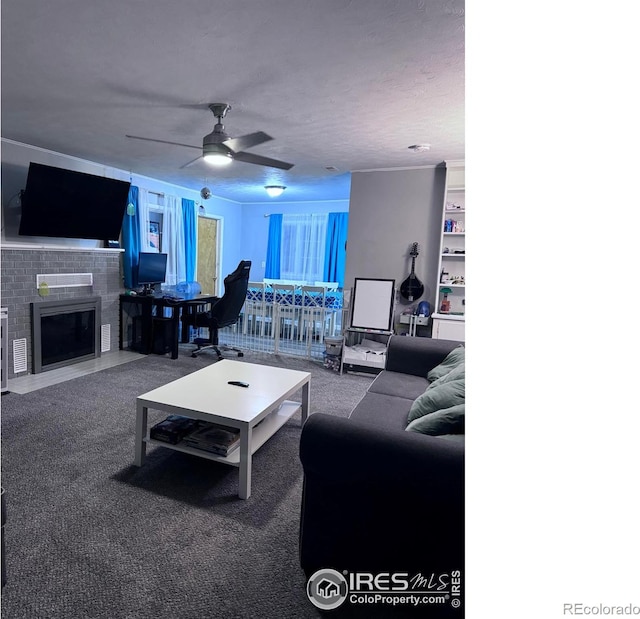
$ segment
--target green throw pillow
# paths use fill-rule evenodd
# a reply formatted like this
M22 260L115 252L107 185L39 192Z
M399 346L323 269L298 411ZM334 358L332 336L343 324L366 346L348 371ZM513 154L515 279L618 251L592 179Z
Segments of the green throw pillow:
M431 389L437 386L450 381L465 378L465 362L463 361L446 374L428 385L427 389Z
M443 383L432 388L429 388L415 400L411 406L408 416L408 422L411 422L418 418L442 409L446 409L459 404L463 404L465 400L465 381L463 377L458 379Z
M440 364L429 371L427 375L427 379L432 382L440 378L445 375L465 360L465 346L459 346L452 350Z
M436 436L448 434L464 434L465 408L465 403L431 413L414 420L406 427L406 431L417 432Z

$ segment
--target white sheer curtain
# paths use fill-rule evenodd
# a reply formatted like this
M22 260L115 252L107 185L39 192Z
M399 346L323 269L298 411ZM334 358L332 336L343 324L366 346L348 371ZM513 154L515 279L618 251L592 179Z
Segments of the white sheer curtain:
M149 229L150 211L160 212L163 216L162 221L162 253L167 253L167 268L165 282L165 286L174 286L186 279L185 235L184 234L181 199L174 196L165 196L162 204L149 204L148 190L140 189L139 201L140 217L142 228L140 232L140 246L142 252L155 251L149 244Z
M285 279L313 282L323 280L328 214L283 214L282 226L281 261L280 278Z
M174 196L165 196L165 205L159 209L163 214L163 234L162 247L163 253L168 253L166 279L165 284L169 286L174 286L181 282L186 280L185 239L184 235L181 200Z
M140 252L147 252L152 251L149 242L149 237L148 233L149 225L149 216L150 212L149 205L149 195L148 190L140 187L139 190L138 203L137 207L138 211L139 220L141 228L139 232L140 238Z

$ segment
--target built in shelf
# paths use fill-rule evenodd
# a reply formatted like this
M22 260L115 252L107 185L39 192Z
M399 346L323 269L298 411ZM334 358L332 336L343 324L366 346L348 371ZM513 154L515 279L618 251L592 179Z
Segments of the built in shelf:
M433 319L447 320L458 321L462 321L466 320L464 314L449 314L437 312L432 314Z

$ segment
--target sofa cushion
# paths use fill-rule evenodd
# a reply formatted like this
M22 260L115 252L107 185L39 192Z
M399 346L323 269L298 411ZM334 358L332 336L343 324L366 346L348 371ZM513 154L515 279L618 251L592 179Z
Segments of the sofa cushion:
M461 345L452 350L441 363L428 372L427 377L429 381L433 382L445 375L465 360L465 347Z
M368 389L369 393L377 393L400 397L413 400L425 391L429 383L424 377L384 370L378 375Z
M465 400L465 382L464 378L460 378L436 385L432 388L428 388L425 392L415 399L410 408L407 420L409 423L420 417L442 409L446 409L459 404L463 404Z
M436 386L449 382L453 380L464 379L465 377L465 365L464 361L455 367L450 371L436 380L428 384L428 389L432 389Z
M372 393L368 392L350 414L349 418L363 423L370 424L383 431L393 430L398 431L403 431L406 426L407 415L413 403L413 400L384 394Z
M414 420L406 426L407 431L417 432L436 436L441 435L464 434L465 404L463 403L448 408L439 410L425 415Z

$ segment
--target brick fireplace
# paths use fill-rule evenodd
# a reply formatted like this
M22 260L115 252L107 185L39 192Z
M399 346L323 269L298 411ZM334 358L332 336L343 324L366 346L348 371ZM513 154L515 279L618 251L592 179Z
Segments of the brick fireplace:
M93 337L97 347L97 355L102 350L117 350L119 329L119 296L124 290L121 268L121 250L105 248L87 248L8 244L3 243L0 254L2 307L7 309L8 379L35 372L36 365L33 352L32 305L61 302L75 302L89 298L98 297L100 301L100 316L94 330ZM52 287L47 290L39 289L37 283L37 274L92 274L92 285L83 285ZM18 351L17 360L21 359L20 352L25 349L26 367L20 371L14 371L14 350Z

